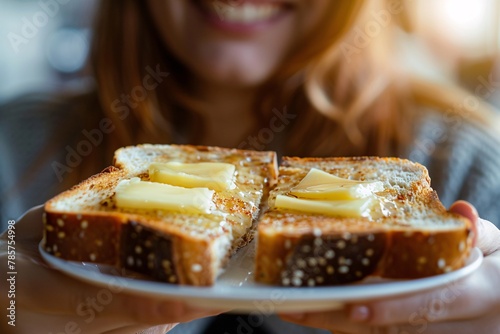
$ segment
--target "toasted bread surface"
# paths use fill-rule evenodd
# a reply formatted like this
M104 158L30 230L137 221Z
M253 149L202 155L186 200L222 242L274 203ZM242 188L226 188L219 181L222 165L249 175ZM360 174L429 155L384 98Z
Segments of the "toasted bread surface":
M50 253L68 260L98 262L133 270L167 282L194 285L212 285L233 250L251 238L251 229L259 213L262 198L274 183L277 175L276 158L274 152L261 152L198 146L166 145L140 145L119 149L115 154L115 167L111 167L50 200L45 205L45 221L44 248ZM214 192L213 200L216 210L212 214L194 214L161 210L133 209L117 208L115 200L115 189L120 181L138 177L145 181L149 181L148 166L153 162L177 161L185 163L200 162L226 162L236 165L235 189Z
M470 222L464 218L446 211L431 186L427 170L421 165L403 159L366 157L348 158L299 158L285 157L280 168L277 186L271 192L269 198L269 209L264 214L259 224L255 273L256 281L267 284L291 286L316 286L348 283L360 280L371 275L389 278L416 278L430 276L450 271L463 266L471 248ZM314 167L342 178L364 181L379 181L383 183L384 190L375 194L380 203L373 208L370 217L348 218L331 215L313 214L276 208L275 203L277 195L287 195L306 175Z

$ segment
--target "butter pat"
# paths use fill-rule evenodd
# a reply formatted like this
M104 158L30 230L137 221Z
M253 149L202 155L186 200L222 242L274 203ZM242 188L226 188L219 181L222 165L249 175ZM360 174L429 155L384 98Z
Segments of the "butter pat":
M291 189L290 193L295 196L302 198L332 200L347 200L363 198L370 196L377 192L383 191L383 184L379 181L363 181L351 180L338 177L313 167L309 172L300 182L297 186Z
M359 218L360 217L370 217L374 208L378 201L373 197L369 197L352 200L337 200L333 201L325 200L319 200L303 199L282 195L277 195L275 202L275 207L277 208L300 211L307 213L316 213L335 216Z
M181 212L206 214L211 213L214 206L212 198L214 191L207 188L185 188L159 183L142 181L138 178L133 178L129 180L122 180L115 189L115 199L117 207L121 208L138 209L157 209Z
M149 168L149 175L151 181L189 188L204 187L219 191L231 189L235 188L233 180L235 169L234 164L210 162L191 163L169 162L167 163L152 163Z

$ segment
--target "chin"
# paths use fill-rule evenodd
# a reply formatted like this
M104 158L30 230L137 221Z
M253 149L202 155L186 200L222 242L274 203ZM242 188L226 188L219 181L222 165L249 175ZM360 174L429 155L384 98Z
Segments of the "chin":
M202 78L206 82L218 85L240 87L238 88L247 87L255 87L261 85L267 81L270 76L270 72L257 70L251 71L252 67L241 69L220 69L207 65L207 67L201 71L196 71L195 75Z
M255 41L235 42L221 41L215 40L209 41L205 40L198 43L192 48L191 57L187 62L193 74L205 81L220 84L244 86L255 86L263 83L271 76L282 61L282 57L273 54L272 49L268 44Z

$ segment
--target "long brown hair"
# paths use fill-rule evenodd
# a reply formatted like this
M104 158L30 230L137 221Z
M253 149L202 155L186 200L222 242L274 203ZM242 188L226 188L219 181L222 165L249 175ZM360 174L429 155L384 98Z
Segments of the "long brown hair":
M420 115L413 109L419 105L445 112L447 117L461 117L480 124L496 125L498 136L499 115L482 103L458 109L453 107L456 101L467 101L467 93L459 89L435 84L413 77L400 68L393 57L396 28L406 13L406 0L342 0L330 2L329 13L298 49L293 51L264 86L255 103L256 133L269 126L273 110L285 108L296 117L283 131L274 134L276 140L266 146L249 147L259 149L265 148L281 150L283 154L304 156L399 155L411 140L414 120ZM70 106L65 114L80 116L55 133L50 142L21 179L3 193L22 198L22 193L30 191L28 186L38 175L38 170L48 163L58 149L63 163L65 152L63 146L75 148L85 138L73 126L97 130L101 121L111 119L114 131L106 135L102 144L95 147L79 166L64 174L59 184L62 190L97 172L111 162L112 151L121 146L144 142L157 143L187 142L196 144L203 135L203 119L197 112L201 105L192 98L189 71L165 46L146 5L146 1L132 0L116 1L102 1L96 19L92 57L92 66L97 84L98 99L93 92L84 96L62 97ZM143 79L156 70L169 73L175 79L161 77L155 89L146 89ZM141 98L131 102L126 100L135 92L140 94Z
M267 125L273 109L287 107L290 112L297 116L281 135L287 135L282 153L293 155L397 155L410 139L415 114L413 98L411 78L394 64L393 45L396 22L403 11L387 1L344 0L330 2L329 13L298 49L293 51L263 87L255 104L256 132ZM115 147L147 141L168 143L182 140L194 144L203 133L203 119L196 112L198 102L191 97L188 69L169 52L154 24L145 1L124 0L120 1L103 1L97 19L94 42L93 65L104 112L111 118L116 126ZM148 91L145 98L135 102L125 117L116 110L117 99L143 84L142 80L148 73L147 67L156 67L171 74L176 80L166 80L154 90Z

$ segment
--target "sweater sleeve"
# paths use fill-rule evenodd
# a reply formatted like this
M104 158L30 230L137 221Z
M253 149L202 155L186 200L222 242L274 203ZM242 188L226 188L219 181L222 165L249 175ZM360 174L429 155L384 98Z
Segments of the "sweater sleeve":
M100 114L96 111L89 112L90 108L84 108L93 100L83 94L70 94L31 93L17 98L0 106L0 232L6 228L7 220L16 219L27 210L36 205L40 205L53 196L78 182L76 169L82 168L82 163L68 162L68 150L78 150L80 145L85 144L87 139L82 131L96 129ZM104 160L100 155L104 150L104 145L94 145L89 143L85 148L91 148L89 155L81 155L80 159L94 160L97 167L87 173L89 176L105 167ZM85 102L78 103L77 97Z
M469 122L464 119L450 118L443 114L430 114L419 125L413 144L408 152L408 158L427 166L432 182L432 186L437 192L444 205L448 207L455 201L460 199L468 201L476 207L481 218L489 220L500 228L500 134Z

